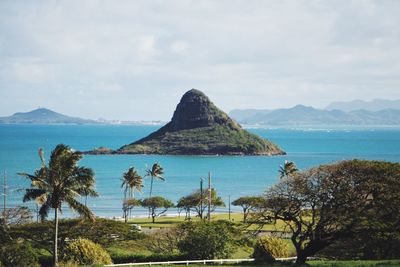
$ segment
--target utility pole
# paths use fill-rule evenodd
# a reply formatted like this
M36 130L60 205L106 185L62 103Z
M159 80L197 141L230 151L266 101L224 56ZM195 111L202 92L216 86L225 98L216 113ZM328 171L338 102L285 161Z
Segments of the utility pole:
M228 199L229 203L229 206L228 204L229 210L229 221L231 221L231 199L230 201L231 198L229 194L229 201Z
M209 172L208 175L208 220L210 223L211 219L211 172Z
M201 216L200 216L202 220L203 218L203 178L200 178L200 208L201 214L200 212Z
M3 211L3 222L5 226L7 223L6 205L7 195L7 184L6 171L4 171L4 183L3 187L4 185L3 192L4 190L3 194L4 196Z

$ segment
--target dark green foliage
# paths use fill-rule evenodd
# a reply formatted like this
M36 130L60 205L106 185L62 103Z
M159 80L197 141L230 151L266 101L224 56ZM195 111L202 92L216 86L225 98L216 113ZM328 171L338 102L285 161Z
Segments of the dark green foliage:
M142 206L147 208L151 211L150 212L152 218L152 222L155 222L155 218L166 212L169 208L174 207L174 204L169 200L159 196L155 196L157 197L151 197L147 198L142 201ZM161 207L161 212L160 210Z
M110 246L115 243L125 240L138 239L143 238L143 234L139 233L136 229L132 228L129 224L112 220L98 218L95 222L77 219L69 219L61 220L59 224L59 234L58 238L61 249L63 249L66 245L68 240L83 238L89 239L105 247ZM10 228L10 235L14 238L23 238L27 240L31 240L33 246L37 249L41 249L51 251L53 236L48 230L53 224L48 221L41 223L35 223L20 225L15 225Z
M280 154L283 152L275 145L267 140L250 133L242 129L237 130L218 125L214 126L184 130L169 133L164 136L158 137L141 143L124 146L121 150L126 153L165 154L216 154L245 154L249 155L266 154Z
M68 244L65 248L63 252L63 260L66 262L71 262L76 263L80 265L105 264L111 264L112 262L110 256L106 250L99 245L87 239L83 239L79 238Z
M254 196L245 196L237 199L232 202L232 205L237 206L241 206L243 210L243 222L246 222L249 212L259 205L259 203L263 201L262 197Z
M318 253L317 256L325 258L345 260L358 259L366 260L369 259L400 259L400 238L399 233L378 233L370 231L365 231L364 233L360 233L352 238L350 238L339 240Z
M33 175L26 173L18 173L31 181L31 187L27 189L23 198L23 202L35 200L40 206L39 213L43 221L48 216L49 212L54 210L54 239L53 248L54 264L56 267L58 260L58 215L61 210L62 204L67 204L71 209L79 214L83 217L90 219L94 221L95 217L91 210L85 205L81 203L76 199L80 196L99 196L95 189L95 181L93 169L77 166L78 162L82 159L82 153L74 151L69 147L61 143L55 147L51 154L48 165L45 162L43 150L39 148L39 155L41 162L41 167L35 171Z
M308 257L344 238L361 239L367 240L372 237L382 245L386 241L399 239L400 225L400 215L398 211L400 204L400 163L394 163L374 161L351 160L329 165L323 165L285 178L266 192L264 204L257 213L255 220L261 223L279 219L285 222L292 234L291 239L296 249L297 255L297 263L304 263ZM374 248L377 244L373 240L363 253L365 258L373 258L380 255L388 255L388 251L384 252Z
M194 191L192 194L186 196L179 199L177 206L185 209L187 214L190 210L194 210L199 218L204 218L204 213L208 206L208 193L206 189L202 192L199 190ZM212 212L218 207L225 207L225 204L221 198L217 195L217 191L213 188L211 190L211 204L210 211Z
M162 228L153 232L147 236L148 242L147 246L153 253L157 253L159 254L163 253L170 254L175 254L179 252L178 243L185 237L187 233L186 229L179 227L165 227L167 228Z
M17 240L11 240L6 243L2 243L0 249L0 261L5 267L9 267L22 266L20 267L29 266L38 266L38 259L30 243L25 240L19 239Z
M225 221L218 221L216 222L207 222L187 223L180 226L185 228L187 232L185 237L178 245L178 246L182 253L186 254L189 259L206 259L225 258L229 258L234 249L234 230L231 224Z
M279 147L265 139L259 137L244 130L224 112L216 107L205 94L198 90L193 89L184 94L174 113L173 117L170 122L155 132L146 137L131 144L122 147L115 153L136 153L159 154L234 154L261 155L283 154Z
M275 261L276 258L283 258L288 257L288 247L286 243L281 239L276 237L268 236L263 236L258 239L254 248L253 258L258 262L271 262Z

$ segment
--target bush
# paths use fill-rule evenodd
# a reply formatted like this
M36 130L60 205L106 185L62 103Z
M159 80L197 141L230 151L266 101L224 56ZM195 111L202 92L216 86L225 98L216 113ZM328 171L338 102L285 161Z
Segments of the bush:
M63 257L64 262L72 262L83 265L102 264L112 264L111 258L107 251L99 245L87 239L82 239L80 238L67 245L64 250Z
M271 262L275 261L276 258L287 257L288 257L289 253L287 244L281 239L276 237L268 236L263 236L258 239L255 246L254 250L253 257L257 262Z
M178 246L181 252L187 255L191 259L204 259L227 258L233 253L233 242L234 244L233 235L234 229L230 223L222 221L209 222L188 223L181 226L187 229L187 233L184 239L179 242Z
M26 266L39 266L38 259L31 246L27 241L19 240L11 242L5 244L3 242L0 252L0 266L8 267L21 266L21 267Z

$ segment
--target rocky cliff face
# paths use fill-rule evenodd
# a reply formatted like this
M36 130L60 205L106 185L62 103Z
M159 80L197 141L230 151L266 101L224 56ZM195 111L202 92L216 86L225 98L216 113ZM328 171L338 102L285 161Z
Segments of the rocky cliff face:
M285 153L279 147L269 141L244 130L224 112L217 108L203 92L193 89L184 94L174 113L170 122L155 132L146 137L131 144L122 147L113 153L131 154L163 154L206 155L210 154L249 155L277 155Z
M173 117L171 121L168 125L168 130L173 131L184 130L202 127L209 127L215 125L223 125L232 128L240 128L240 126L232 120L222 111L217 108L204 93L196 89L192 89L184 94L174 113Z

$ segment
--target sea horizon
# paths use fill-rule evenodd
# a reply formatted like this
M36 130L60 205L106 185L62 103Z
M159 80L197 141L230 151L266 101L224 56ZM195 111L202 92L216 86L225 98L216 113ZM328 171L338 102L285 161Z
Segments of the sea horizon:
M278 170L285 160L294 161L301 170L315 166L353 158L400 162L400 127L347 127L341 128L323 127L319 129L307 127L301 128L246 128L250 131L272 141L280 146L288 154L281 156L215 156L143 155L85 155L78 165L93 168L96 176L96 188L101 196L97 198L89 198L87 204L98 217L122 217L123 190L121 188L122 173L133 165L143 177L147 167L155 162L159 162L164 167L166 182L154 182L153 194L165 197L176 203L179 198L189 194L199 188L200 178L207 178L208 172L211 172L212 184L226 204L226 208L218 208L216 212L228 212L228 201L247 195L260 195L270 186L278 181ZM29 186L29 182L17 175L17 172L32 173L41 166L37 150L43 147L47 161L52 150L58 143L63 143L76 150L84 151L103 146L115 149L141 138L156 130L160 126L136 125L62 125L0 124L0 167L2 172L7 171L9 190L7 198L8 207L14 207L18 205L28 206L35 215L36 210L34 202L22 203L23 190ZM149 179L145 178L143 194L136 194L137 198L149 197ZM136 216L144 216L147 211L136 207L132 213ZM63 217L75 217L75 214L64 208ZM240 212L240 207L231 206L232 211ZM176 209L171 209L166 214L177 214Z

